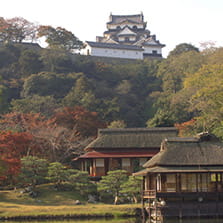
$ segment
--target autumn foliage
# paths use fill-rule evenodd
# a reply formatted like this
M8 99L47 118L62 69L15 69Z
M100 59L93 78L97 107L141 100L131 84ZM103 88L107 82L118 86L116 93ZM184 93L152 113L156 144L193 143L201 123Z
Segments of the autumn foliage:
M196 121L195 119L191 119L191 120L178 124L180 123L175 124L175 126L179 131L179 136L188 136L192 134L193 133L193 129L195 128Z
M28 153L30 143L31 143L32 139L32 135L26 132L19 132L14 133L9 131L10 132L1 132L0 135L0 149L1 161L3 162L4 166L4 170L3 174L0 178L11 178L19 173L20 169L20 161L21 157L22 157Z
M105 128L106 124L99 120L98 115L96 112L87 111L86 109L80 106L78 106L73 108L67 107L63 108L63 110L56 113L54 117L55 121L58 125L66 127L66 128L75 130L79 135L83 137L96 136L98 128Z
M82 149L97 135L98 128L104 128L105 124L99 119L97 113L88 111L81 107L69 108L71 107L64 107L61 111L57 111L51 118L47 118L38 113L26 113L28 114L14 112L3 115L0 121L0 147L0 153L4 168L4 174L1 176L5 179L11 179L19 173L20 169L20 159L28 155L35 156L46 159L51 162L70 162L74 155L76 156L80 154Z

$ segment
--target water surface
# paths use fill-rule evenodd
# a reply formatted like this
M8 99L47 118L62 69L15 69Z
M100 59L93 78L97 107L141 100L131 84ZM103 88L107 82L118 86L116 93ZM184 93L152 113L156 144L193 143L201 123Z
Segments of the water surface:
M20 221L22 222L16 221L7 221L7 223L46 223L142 223L141 219L130 218L128 219L100 219L94 220L76 220L52 221ZM223 219L203 219L195 218L193 219L183 219L179 220L173 219L167 219L162 223L223 223ZM145 222L148 223L150 222Z

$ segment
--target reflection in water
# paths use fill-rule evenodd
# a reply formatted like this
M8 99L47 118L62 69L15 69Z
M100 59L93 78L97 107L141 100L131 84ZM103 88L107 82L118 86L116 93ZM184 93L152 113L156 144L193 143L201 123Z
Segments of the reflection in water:
M223 221L223 219L204 219L195 218L191 219L167 219L162 222L163 223L222 223ZM141 222L136 222L139 223ZM159 223L161 222L156 222ZM150 223L149 221L148 223Z
M89 220L82 220L58 221L29 221L29 223L142 223L141 219L129 218L131 219L107 219ZM200 219L197 218L193 219L185 219L181 220L171 219L167 219L162 223L222 223L223 221L223 219ZM14 221L7 221L7 223L28 223L28 220L27 222L23 221L22 222ZM148 222L147 222L145 223L150 223ZM157 223L159 223L158 221Z
M20 221L22 222L16 221L17 222L13 221L7 221L7 223L141 223L141 219L130 218L128 219L124 218L126 219L99 219L95 220L97 219L91 220L72 220L56 221Z

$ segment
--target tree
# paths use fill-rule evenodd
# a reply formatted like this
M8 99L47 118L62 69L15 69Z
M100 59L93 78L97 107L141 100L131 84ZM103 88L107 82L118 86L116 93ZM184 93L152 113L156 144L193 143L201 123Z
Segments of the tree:
M61 27L54 28L51 26L40 26L38 30L38 37L44 37L46 38L46 42L48 43L50 48L55 48L64 49L68 51L75 49L79 49L82 45L82 42L71 32Z
M66 127L66 128L75 130L80 136L85 137L96 136L98 128L104 128L106 125L98 118L98 114L95 112L91 112L87 110L80 106L78 106L73 108L71 107L66 107L61 110L54 114L55 122L59 125Z
M10 96L10 90L8 86L6 85L8 84L0 84L0 113L2 114L7 112L8 111L9 111L10 104L9 102L10 98L9 100ZM0 75L0 81L1 83L4 82L3 79L3 77L2 79Z
M11 183L15 180L15 176L17 176L20 171L20 159L24 156L26 155L29 150L29 147L32 141L32 135L28 133L24 132L19 133L15 132L15 133L9 131L2 132L4 131L0 132L0 154L1 160L4 164L6 168L4 172L4 176L3 176L8 182L11 181L10 183Z
M126 128L126 125L124 121L122 120L114 120L116 121L112 121L108 126L108 128Z
M75 191L76 191L80 192L81 195L85 195L86 196L91 193L95 193L96 191L96 185L91 182L89 176L88 172L75 170L73 171L72 171L70 176L69 177L69 182L73 184L74 186Z
M72 107L75 106L82 106L86 108L87 109L94 107L96 100L97 100L93 92L92 85L90 82L90 80L86 77L82 75L76 80L75 84L71 89L70 91L63 100L63 104L66 106Z
M21 17L16 17L9 19L5 19L1 18L0 23L0 37L3 42L17 42L21 43L24 40L30 40L32 41L36 39L37 25L36 25Z
M192 118L192 114L188 109L188 93L185 91L181 91L183 87L184 80L188 75L192 75L199 70L202 66L205 60L202 54L194 50L190 50L181 53L174 56L170 56L165 60L160 63L157 75L162 79L162 91L158 92L153 92L150 96L153 100L153 106L156 110L155 116L146 123L152 126L172 126L176 123L184 122L189 120ZM182 94L178 93L180 90Z
M47 49L42 51L41 54L41 60L44 62L45 68L47 71L59 73L66 73L73 72L74 68L74 64L72 60L71 54L67 53L64 49L57 48L55 49Z
M223 119L223 64L218 64L214 65L204 65L199 71L194 74L189 76L185 79L184 86L187 91L191 93L190 102L190 110L196 112L196 116L194 117L196 120L196 125L199 126L198 123L200 123L200 127L202 131L208 131L213 132L216 128L220 127L221 123Z
M69 172L65 166L58 162L52 162L54 163L50 163L48 169L48 175L47 179L56 184L56 186L58 189L62 189L62 183L68 180L69 174Z
M169 53L168 57L171 56L176 56L186 52L192 51L199 52L199 49L191 44L186 43L182 43L178 45L177 45L174 50L173 50Z
M93 140L93 136L87 137L81 134L76 130L75 126L71 129L66 126L55 123L56 119L55 118L47 119L39 113L31 113L27 114L23 113L14 113L5 114L0 122L0 129L4 130L7 129L14 131L25 132L29 132L32 136L32 142L29 147L28 154L44 158L51 162L55 162L70 163L72 158L81 154L84 147L88 144ZM94 126L96 129L97 132L97 126ZM66 115L62 117L66 118Z
M117 204L120 197L121 187L127 180L128 179L127 175L127 171L123 170L116 170L112 171L109 171L106 176L102 176L102 178L98 184L98 188L99 192L104 193L110 194L114 199L114 204Z
M68 76L64 74L57 74L53 72L40 72L42 73L34 74L25 79L23 86L22 95L24 98L29 97L33 95L46 96L52 96L57 99L58 98L62 98L68 93L75 81L75 77L70 75L71 76Z
M51 117L53 114L54 110L56 110L59 106L53 96L46 96L32 95L32 96L21 99L12 100L11 102L12 108L10 109L14 112L23 113L40 113L44 116L47 117Z
M128 181L127 181L120 187L122 188L121 193L128 197L129 196L133 199L134 203L138 203L138 201L141 197L142 187L142 177L138 176L129 176Z
M26 156L21 159L21 171L19 175L19 183L21 183L21 181L24 186L30 185L33 189L37 185L44 182L47 175L47 170L48 164L46 160L44 159L39 159L38 157L32 156Z
M40 57L39 53L35 52L37 51L29 50L23 50L21 54L18 61L19 65L22 75L23 76L27 76L27 75L39 73L43 67L43 62Z

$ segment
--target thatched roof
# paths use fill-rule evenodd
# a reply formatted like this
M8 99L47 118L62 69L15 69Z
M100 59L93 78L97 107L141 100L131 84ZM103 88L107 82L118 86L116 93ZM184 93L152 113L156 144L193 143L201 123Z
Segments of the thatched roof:
M203 135L198 138L168 138L163 141L161 147L161 151L157 154L150 160L146 163L144 165L145 168L161 167L174 166L179 168L182 167L197 166L201 167L214 166L223 166L223 143L214 139L213 141L208 135L206 138Z
M176 128L170 127L167 128L163 127L161 128L134 128L112 129L100 129L98 133L98 137L91 143L86 147L86 150L91 149L103 149L124 148L159 148L161 143L164 138L169 137L175 137L178 133Z

